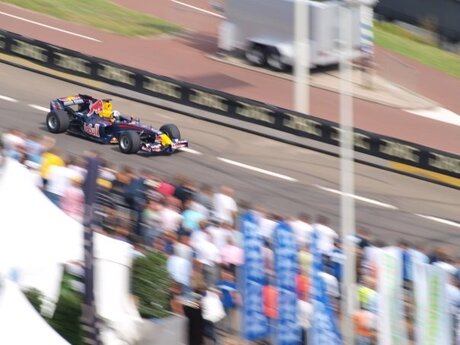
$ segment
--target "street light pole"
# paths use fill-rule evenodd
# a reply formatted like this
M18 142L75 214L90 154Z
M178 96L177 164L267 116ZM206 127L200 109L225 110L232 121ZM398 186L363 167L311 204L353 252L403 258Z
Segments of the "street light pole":
M309 39L309 4L307 0L295 0L294 13L294 94L295 110L302 113L307 114L309 113L309 74L310 62Z
M345 259L343 279L342 320L342 330L345 345L350 345L354 344L353 320L352 315L355 309L356 293L356 279L355 250L352 238L355 233L355 208L353 194L354 196L354 147L353 124L352 73L351 59L352 51L352 29L351 10L348 4L340 7L339 23L340 41L340 173L341 197L341 230Z

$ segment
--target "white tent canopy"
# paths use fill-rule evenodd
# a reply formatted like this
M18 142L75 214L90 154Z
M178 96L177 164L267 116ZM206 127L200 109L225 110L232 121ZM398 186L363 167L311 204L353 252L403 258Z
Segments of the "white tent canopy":
M57 301L62 276L63 264L68 262L83 261L83 226L68 216L52 203L35 185L30 172L16 161L7 160L6 166L0 176L0 273L14 279L21 288L33 287L41 291L47 300L53 302ZM129 285L132 245L95 233L95 293L98 313L117 330L115 338L132 340L136 337L137 329L141 319L129 294Z
M0 282L0 323L1 327L0 338L0 344L35 344L60 345L68 345L69 343L53 330L33 307L15 283L6 279Z
M22 287L34 287L38 289L49 299L56 300L59 292L59 284L62 274L62 263L83 258L83 240L81 224L69 217L51 202L35 185L30 172L16 161L8 160L0 180L0 232L2 240L0 244L0 273L7 275L13 274Z

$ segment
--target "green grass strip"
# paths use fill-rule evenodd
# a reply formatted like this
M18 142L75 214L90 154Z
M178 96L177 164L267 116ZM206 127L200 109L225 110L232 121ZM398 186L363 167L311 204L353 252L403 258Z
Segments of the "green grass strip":
M429 39L421 37L393 24L385 23L377 23L374 27L375 43L378 45L424 64L456 77L460 79L460 56L456 54L445 51L438 48Z
M108 0L3 0L1 1L37 12L43 13L53 17L94 27L128 37L144 37L153 36L166 33L172 33L180 31L180 27L161 19L123 7Z

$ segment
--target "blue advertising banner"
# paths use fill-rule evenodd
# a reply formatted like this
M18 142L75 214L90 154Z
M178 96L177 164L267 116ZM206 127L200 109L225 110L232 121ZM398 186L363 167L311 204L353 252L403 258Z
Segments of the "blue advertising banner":
M258 223L256 217L250 211L241 217L240 223L244 238L244 252L245 258L243 278L243 336L246 340L253 341L259 340L264 338L269 334L268 321L263 311L263 287L265 280L265 276L262 251L262 240L259 234Z
M311 275L312 283L312 300L314 317L312 320L311 337L309 340L312 344L331 345L341 345L343 344L340 332L338 328L335 312L332 309L326 292L327 290L325 283L319 274L323 270L322 255L318 248L319 235L317 230L315 228L312 234L311 251L313 256L312 271Z
M277 339L277 345L295 345L299 344L301 334L297 318L297 307L296 278L298 267L298 258L296 242L292 230L288 224L283 222L276 227L274 233L275 267L276 281L276 285L278 292L278 316Z

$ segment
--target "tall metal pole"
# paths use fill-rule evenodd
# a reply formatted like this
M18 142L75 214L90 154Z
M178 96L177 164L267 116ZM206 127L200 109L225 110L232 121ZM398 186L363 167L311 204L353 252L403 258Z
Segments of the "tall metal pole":
M354 344L353 323L352 315L355 309L356 291L356 277L355 254L354 245L351 239L355 232L354 184L354 151L353 128L352 71L351 67L352 39L351 8L341 5L340 10L340 103L340 173L341 197L341 231L344 247L345 261L343 278L342 323L342 330L344 338L344 344L349 345Z
M309 39L309 4L307 0L295 0L294 13L294 77L294 96L295 110L302 113L309 113L309 72L310 62Z
M87 345L102 345L100 337L100 332L94 293L94 236L92 227L93 213L93 209L96 198L97 188L97 180L100 163L95 154L90 153L87 159L87 172L83 187L85 198L84 233L84 259L85 263L84 278L85 287L84 298L82 309L83 339L83 343Z

